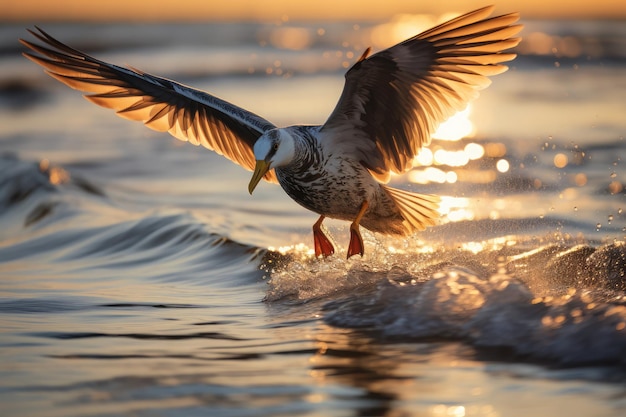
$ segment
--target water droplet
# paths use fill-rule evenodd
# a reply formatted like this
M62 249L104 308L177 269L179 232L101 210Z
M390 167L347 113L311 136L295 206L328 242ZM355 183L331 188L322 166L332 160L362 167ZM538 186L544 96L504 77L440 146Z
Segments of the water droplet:
M610 223L612 222L614 217L613 215L609 215L608 218L608 224L612 224Z
M619 216L620 215L621 215L623 211L622 208L618 208L617 212Z
M599 231L600 230L602 226L601 223L597 223L596 226L596 231Z
M611 178L616 178L617 174L614 172L613 171L610 175Z
M578 211L578 207L576 206L574 206L574 211Z

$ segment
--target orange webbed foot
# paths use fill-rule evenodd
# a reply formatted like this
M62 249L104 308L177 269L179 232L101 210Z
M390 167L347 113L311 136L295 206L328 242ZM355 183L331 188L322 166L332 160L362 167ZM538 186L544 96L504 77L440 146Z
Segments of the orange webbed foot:
M364 254L364 246L362 238L359 230L359 226L352 224L350 228L350 240L348 248L347 257L348 259L353 256L358 254L362 257Z
M364 201L361 206L354 221L350 224L350 240L347 253L348 260L352 256L358 254L362 257L364 254L364 246L362 238L360 232L359 228L359 224L362 218L366 212L369 206L368 201Z
M332 255L335 251L334 247L330 240L327 238L322 229L322 221L324 220L324 216L320 216L318 220L313 226L314 247L315 251L315 256L316 258L320 256L327 257Z

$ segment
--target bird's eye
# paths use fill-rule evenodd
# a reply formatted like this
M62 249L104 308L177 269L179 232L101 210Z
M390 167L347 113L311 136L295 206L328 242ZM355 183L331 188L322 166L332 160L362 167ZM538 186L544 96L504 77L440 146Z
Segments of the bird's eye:
M277 151L279 146L278 143L274 143L273 146L273 150L276 151Z

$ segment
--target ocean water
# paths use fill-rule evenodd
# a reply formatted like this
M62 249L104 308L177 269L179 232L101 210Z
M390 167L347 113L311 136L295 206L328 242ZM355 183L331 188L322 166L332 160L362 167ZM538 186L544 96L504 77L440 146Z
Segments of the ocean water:
M366 256L344 260L349 229L344 222L327 222L339 250L331 259L313 259L310 228L317 217L293 203L278 186L262 183L251 197L246 191L250 173L212 153L119 118L91 104L20 56L18 39L33 22L0 26L0 415L5 416L620 416L626 414L626 99L626 25L619 21L527 21L518 57L502 75L417 158L415 170L391 180L395 187L442 195L442 220L438 226L404 240L364 232ZM342 90L344 69L370 44L377 48L391 45L410 19L405 16L388 22L177 24L44 24L49 33L102 59L139 68L201 88L266 117L278 125L324 122Z

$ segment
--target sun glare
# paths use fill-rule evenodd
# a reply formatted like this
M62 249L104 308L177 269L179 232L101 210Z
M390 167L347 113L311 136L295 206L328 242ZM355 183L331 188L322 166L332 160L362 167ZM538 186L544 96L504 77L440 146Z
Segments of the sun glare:
M441 196L439 211L441 215L446 217L448 221L455 222L466 220L473 220L475 217L475 212L470 207L470 199L461 197Z
M457 141L463 138L472 137L475 133L475 127L470 118L471 108L471 103L462 111L458 112L440 125L436 132L432 136L437 139L452 141Z

